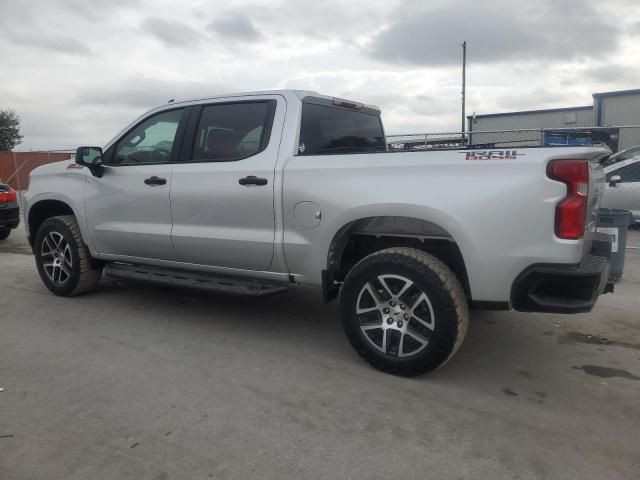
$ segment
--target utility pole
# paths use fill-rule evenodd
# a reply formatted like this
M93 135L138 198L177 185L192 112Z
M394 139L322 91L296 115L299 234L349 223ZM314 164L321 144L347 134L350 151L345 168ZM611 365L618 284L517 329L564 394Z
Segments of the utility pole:
M465 105L466 81L466 41L463 41L462 46L462 50L463 54L462 59L462 109L461 128L463 142L465 137L464 133L466 130Z

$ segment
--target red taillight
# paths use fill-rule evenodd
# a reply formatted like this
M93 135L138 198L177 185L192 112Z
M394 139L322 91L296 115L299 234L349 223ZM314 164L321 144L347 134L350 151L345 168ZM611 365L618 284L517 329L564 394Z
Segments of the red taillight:
M584 233L588 199L589 175L589 166L587 160L555 160L548 163L547 174L549 178L563 182L567 187L567 196L557 204L555 214L555 233L559 238L568 239L578 239L583 237Z
M8 191L0 190L0 203L16 202L17 198L16 191L14 190L10 187L9 187Z

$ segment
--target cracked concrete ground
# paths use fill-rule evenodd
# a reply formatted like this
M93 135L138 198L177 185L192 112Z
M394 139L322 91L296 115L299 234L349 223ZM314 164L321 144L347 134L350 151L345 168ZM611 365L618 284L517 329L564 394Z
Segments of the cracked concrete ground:
M107 282L93 294L70 299L52 296L40 282L22 230L0 244L0 388L0 478L4 480L41 479L338 479L447 479L470 478L505 479L638 479L640 470L640 250L628 250L624 276L613 295L602 296L592 313L570 316L489 312L473 312L469 336L457 356L436 374L412 379L398 378L375 371L357 357L342 334L336 304L323 305L316 290L298 288L285 295L261 299L230 297ZM639 232L631 232L630 244L638 245Z

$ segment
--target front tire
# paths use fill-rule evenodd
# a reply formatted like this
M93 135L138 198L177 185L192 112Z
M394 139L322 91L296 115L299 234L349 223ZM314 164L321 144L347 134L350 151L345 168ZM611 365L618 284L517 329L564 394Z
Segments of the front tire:
M11 230L12 229L6 228L0 228L0 240L4 240L8 238L10 234Z
M456 352L462 343L468 329L469 313L466 295L460 282L453 272L441 261L432 255L417 249L409 248L390 248L373 253L366 257L353 267L344 281L340 295L340 309L345 332L354 349L369 363L376 368L391 374L411 376L430 372L444 365Z
M36 235L34 247L34 253L39 274L46 287L55 294L61 296L73 296L88 292L95 289L99 282L101 274L101 268L93 264L88 248L84 243L75 217L70 215L52 217L44 221L39 228Z

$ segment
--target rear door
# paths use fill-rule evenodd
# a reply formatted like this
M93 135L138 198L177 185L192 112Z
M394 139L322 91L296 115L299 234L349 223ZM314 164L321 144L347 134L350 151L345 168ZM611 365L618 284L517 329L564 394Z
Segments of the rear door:
M276 95L239 97L233 101L226 100L194 107L189 124L181 157L174 165L171 194L171 204L173 219L172 239L180 261L193 264L253 270L268 270L273 257L275 226L274 203L274 172L283 127L286 103L283 97Z
M171 176L173 165L171 161L179 152L181 133L187 116L184 109L179 108L152 114L126 133L104 154L104 173L100 179L86 172L85 205L87 223L93 246L102 254L120 257L132 257L159 260L175 260L176 253L171 242L171 228L172 224L170 200Z

